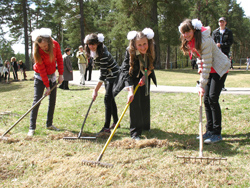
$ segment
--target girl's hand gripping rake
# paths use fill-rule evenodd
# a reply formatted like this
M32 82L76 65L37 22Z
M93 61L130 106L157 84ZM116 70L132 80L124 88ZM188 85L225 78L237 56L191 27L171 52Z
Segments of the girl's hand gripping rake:
M91 166L95 166L97 165L107 167L113 167L113 165L112 164L104 163L100 162L105 151L107 147L114 135L123 117L131 102L128 102L126 106L122 113L122 114L115 126L108 139L99 156L97 160L98 161L93 161L83 160L83 164L85 164ZM137 90L138 90L139 84L138 84L134 90L134 96Z

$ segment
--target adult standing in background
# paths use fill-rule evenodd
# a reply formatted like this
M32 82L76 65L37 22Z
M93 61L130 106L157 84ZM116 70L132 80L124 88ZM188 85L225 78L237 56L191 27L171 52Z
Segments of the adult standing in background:
M247 65L246 70L248 71L249 66L250 62L250 60L248 56L247 59L246 63Z
M80 73L80 83L81 85L85 85L85 80L84 75L86 71L87 61L86 53L83 49L83 47L81 44L79 47L79 51L78 51L76 56L78 59L78 65Z
M233 35L231 30L226 27L227 23L225 17L221 17L218 21L219 21L219 28L218 28L212 32L212 37L218 47L223 53L229 57L230 49L231 46L233 42ZM226 91L225 86L223 86L222 90Z
M93 66L93 62L92 57L89 57L88 59L88 63L85 74L85 80L87 80L87 73L89 70L88 77L88 81L92 80L91 79L92 70Z
M14 80L16 80L17 82L18 78L18 74L17 73L18 69L18 65L16 61L16 59L17 58L13 57L11 59L11 65L13 70L13 74Z
M65 53L63 55L63 62L64 68L63 77L64 79L62 83L59 87L59 88L67 90L69 90L68 83L69 81L73 80L73 72L70 54L71 52L70 53L70 48L66 48L64 51Z
M20 61L18 62L21 73L23 73L24 79L24 80L28 80L25 78L27 78L26 71L26 66L23 62L22 60L18 60Z

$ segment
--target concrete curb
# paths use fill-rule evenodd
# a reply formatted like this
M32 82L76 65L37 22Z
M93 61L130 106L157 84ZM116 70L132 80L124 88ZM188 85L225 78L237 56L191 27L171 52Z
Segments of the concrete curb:
M151 84L150 92L165 93L196 93L198 92L197 87L193 87L177 86L169 86L159 85L156 87L155 85ZM227 91L222 91L222 94L230 94L245 95L249 95L250 93L250 88L227 88L226 87ZM85 85L84 86L88 87L92 87L94 88L98 82L100 73L99 70L93 70L92 73L92 80L90 81L85 81ZM73 81L70 81L69 84L83 86L81 85L80 84L80 75L79 71L73 71Z

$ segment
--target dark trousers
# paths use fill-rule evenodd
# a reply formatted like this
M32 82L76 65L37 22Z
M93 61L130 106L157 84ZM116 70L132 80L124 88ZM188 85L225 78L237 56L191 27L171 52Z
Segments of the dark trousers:
M22 70L24 79L26 79L27 75L26 74L26 69L24 69Z
M112 93L113 83L114 82L109 82L108 80L105 84L105 89L106 91L104 99L105 107L105 122L104 126L105 128L109 128L110 127L111 115L113 118L113 123L117 123L118 119L117 108L115 100Z
M84 77L86 82L87 78L87 71L89 71L88 77L88 81L92 80L91 79L92 70L92 66L88 66L86 69Z
M225 74L220 78L220 76L216 73L210 73L210 74L207 85L205 87L204 102L205 106L206 118L207 119L206 130L212 133L212 134L219 135L221 134L221 121L222 119L221 114L221 110L219 102L219 97L223 86L227 76L227 73Z
M7 80L8 74L9 76L8 72L5 72L4 76L4 80Z
M55 108L57 88L55 88L48 97L49 97L49 104L47 114L47 118L46 127L48 127L52 125L53 121L53 117ZM37 79L35 79L34 82L34 96L33 105L41 98L42 98L44 92L45 86L41 80ZM31 111L30 120L30 129L35 130L36 128L36 123L38 111L40 104L39 104ZM52 83L50 80L50 88L52 88L56 83L57 82Z
M69 89L68 84L69 81L64 81L60 84L59 88L63 89L67 89L68 90Z
M143 86L138 88L138 89L134 96L134 99L130 105L130 132L131 136L140 136L142 132L142 130L150 130L150 92L147 92L149 93L148 96L145 96L145 85ZM139 81L139 79L134 81L134 87L135 88ZM150 80L148 83L149 88L148 86L149 91L150 91Z
M17 70L13 70L13 74L14 80L18 80L18 77Z

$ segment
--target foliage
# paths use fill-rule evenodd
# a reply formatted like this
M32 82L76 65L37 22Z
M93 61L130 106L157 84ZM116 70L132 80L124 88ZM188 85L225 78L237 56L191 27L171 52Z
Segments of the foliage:
M52 28L53 38L60 43L62 50L67 47L71 48L74 56L81 42L81 31L83 30L85 35L94 32L102 32L105 37L105 44L116 59L119 64L122 62L125 49L128 44L126 37L129 30L141 30L146 27L151 27L155 32L155 38L158 51L157 56L163 66L160 67L170 67L164 65L165 63L176 62L185 58L179 50L179 37L178 26L184 18L199 18L203 23L203 25L209 25L213 31L218 27L218 18L222 16L226 17L228 21L228 26L233 32L234 38L231 53L235 60L248 56L250 44L248 40L250 36L250 19L245 17L244 12L236 0L223 0L219 1L213 0L110 0L83 0L83 25L81 30L80 24L81 19L79 17L80 13L79 0L69 0L65 1L59 0L27 0L28 36L34 28L47 27ZM22 4L25 0L2 0L0 7L0 29L2 32L4 24L9 27L13 41L7 41L3 39L4 33L0 34L0 42L10 45L17 41L24 41L23 17ZM30 37L29 38L29 49L32 50L32 45ZM73 57L74 66L76 67L77 58ZM11 49L7 48L8 54L14 53ZM154 8L156 4L156 17Z

